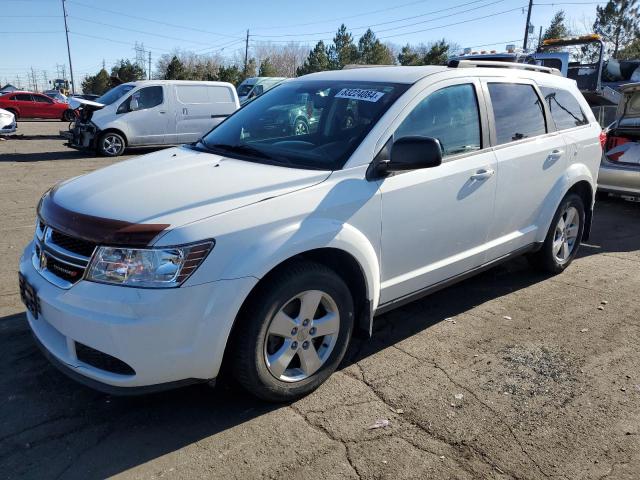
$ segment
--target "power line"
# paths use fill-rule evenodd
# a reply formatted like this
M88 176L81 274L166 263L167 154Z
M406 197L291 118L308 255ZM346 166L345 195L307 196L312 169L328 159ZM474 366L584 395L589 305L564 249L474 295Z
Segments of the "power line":
M182 38L176 37L144 31L112 24L107 23L70 15L69 17L74 19L86 22L100 25L132 32L147 35L156 36L156 37L180 41L183 42L200 44L205 45L209 43L195 40L189 40Z
M378 13L384 12L409 6L421 3L425 3L432 0L420 0L412 2L381 9L369 11L365 13L357 14L349 16L344 16L337 18L330 19L311 22L291 25L287 25L268 27L263 27L262 30L271 29L281 29L302 27L332 22L336 22L370 15Z
M405 32L392 35L388 35L380 38L391 38L404 35L409 35L448 27L477 21L505 14L516 11L520 11L524 6L519 6L519 7L499 12L494 13L487 15L471 19L438 26L425 29L417 30L409 32Z
M349 30L357 30L366 29L378 26L385 25L418 18L456 9L461 7L486 1L488 0L475 0L473 1L442 9L424 13L419 15L414 15L409 17L362 26L354 27ZM290 37L331 34L335 33L335 29L330 31L294 34L272 35L262 35L256 34L251 36L258 37L267 37L271 38ZM505 1L506 0L495 0L484 5L461 11L455 13L455 15L477 10ZM393 27L396 28L402 28L432 21L444 18L448 18L451 14L449 15L415 23L403 26ZM380 30L383 31L388 31L393 29L389 29L387 30Z
M103 11L117 15L145 21L181 29L195 31L201 33L205 33L218 36L238 39L243 37L205 30L161 21L144 17L133 15L118 11L103 8L87 4L73 0L67 0L71 3L95 10Z

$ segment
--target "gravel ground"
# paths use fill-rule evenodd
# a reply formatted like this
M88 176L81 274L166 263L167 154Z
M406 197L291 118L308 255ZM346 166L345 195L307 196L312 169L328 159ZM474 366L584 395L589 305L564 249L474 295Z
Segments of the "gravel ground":
M18 136L0 142L0 206L2 213L0 253L5 260L0 268L0 478L225 478L363 478L394 478L635 479L640 478L640 306L640 205L611 200L598 202L592 237L568 271L552 278L531 272L521 258L376 319L374 338L369 341L355 340L342 367L316 393L290 405L269 405L249 397L224 380L214 390L202 385L145 397L126 398L103 395L72 382L48 364L31 339L17 290L17 260L33 233L34 209L41 194L55 182L110 164L113 160L89 157L67 149L56 135L62 122L20 122ZM389 426L370 428L383 419Z

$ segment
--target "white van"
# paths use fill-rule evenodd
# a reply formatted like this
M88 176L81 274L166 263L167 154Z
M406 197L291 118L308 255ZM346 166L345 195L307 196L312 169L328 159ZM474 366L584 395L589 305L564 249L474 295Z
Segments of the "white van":
M233 84L222 82L162 80L150 80L125 83L115 87L94 101L70 97L71 108L81 108L79 117L69 131L60 132L68 140L67 146L78 149L94 149L105 156L117 156L122 154L126 147L182 144L196 141L240 107L239 101Z
M241 105L245 103L245 102L261 95L272 88L286 80L286 77L253 77L245 79L237 88L237 91Z

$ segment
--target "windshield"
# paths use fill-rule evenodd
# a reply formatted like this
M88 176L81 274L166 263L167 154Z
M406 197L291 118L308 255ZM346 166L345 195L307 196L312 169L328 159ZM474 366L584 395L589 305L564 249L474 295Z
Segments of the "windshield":
M250 102L206 135L198 145L217 153L239 158L300 168L331 170L340 169L382 115L405 90L409 85L371 82L326 81L309 81L300 80L285 83Z
M247 96L250 91L255 84L242 84L238 86L237 91L238 95L241 96Z
M111 89L101 96L94 101L105 105L109 105L113 103L135 87L134 85L128 84L122 84Z

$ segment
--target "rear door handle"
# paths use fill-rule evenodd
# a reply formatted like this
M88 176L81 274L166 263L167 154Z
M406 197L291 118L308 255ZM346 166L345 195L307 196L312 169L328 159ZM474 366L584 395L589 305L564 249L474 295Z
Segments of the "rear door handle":
M487 179L491 177L495 174L495 170L491 169L480 169L482 170L478 170L475 174L471 175L470 179L479 181Z

